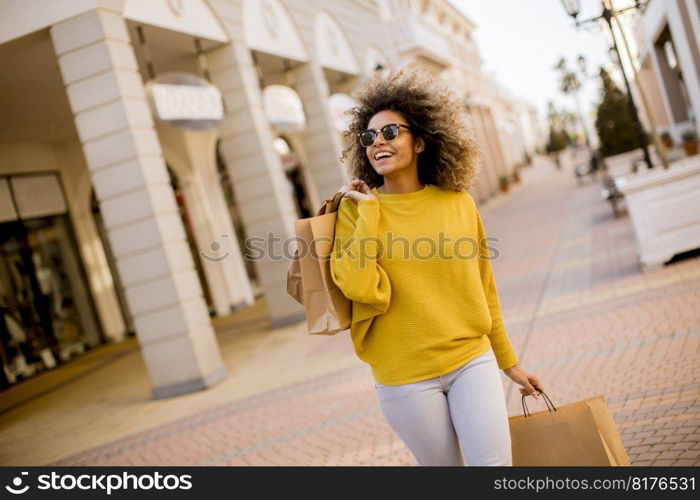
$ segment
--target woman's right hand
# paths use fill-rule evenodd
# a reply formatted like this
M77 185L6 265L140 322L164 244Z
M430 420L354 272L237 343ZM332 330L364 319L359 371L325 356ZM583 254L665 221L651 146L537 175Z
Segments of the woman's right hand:
M363 181L359 179L353 179L341 187L340 191L348 193L343 196L353 199L357 202L363 199L378 199L371 191L368 185Z

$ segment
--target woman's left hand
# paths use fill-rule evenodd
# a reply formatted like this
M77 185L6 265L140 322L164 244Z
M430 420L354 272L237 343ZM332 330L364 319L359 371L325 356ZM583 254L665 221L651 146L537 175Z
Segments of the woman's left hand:
M527 372L517 365L513 366L513 367L503 370L506 375L518 384L523 386L519 388L521 395L531 395L536 398L540 397L537 391L543 392L543 387L536 375Z

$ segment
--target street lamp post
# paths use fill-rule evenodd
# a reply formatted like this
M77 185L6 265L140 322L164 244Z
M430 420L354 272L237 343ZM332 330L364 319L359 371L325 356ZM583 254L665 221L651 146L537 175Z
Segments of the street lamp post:
M601 15L594 18L579 21L578 17L580 10L580 0L560 0L568 15L574 19L577 27L583 24L596 21L603 19L607 23L613 42L613 46L619 62L621 71L627 92L629 106L637 134L640 146L643 150L644 158L648 169L654 168L649 152L647 145L646 137L641 124L630 86L622 61L618 47L616 36L612 24L612 20L615 13L601 0L603 10ZM619 12L639 7L639 2L635 1L635 6L620 10Z

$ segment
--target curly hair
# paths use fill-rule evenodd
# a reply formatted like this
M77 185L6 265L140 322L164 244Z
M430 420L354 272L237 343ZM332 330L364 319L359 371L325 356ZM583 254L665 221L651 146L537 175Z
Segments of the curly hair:
M354 90L351 95L358 105L347 112L351 117L349 129L343 133L349 139L347 147L342 151L341 162L350 157L347 173L351 178L359 178L372 187L383 185L383 177L375 171L366 155L366 150L357 139L357 133L366 130L370 119L377 113L384 110L391 110L401 113L411 127L414 137L422 137L425 142L425 149L418 155L418 177L421 184L433 184L452 191L463 191L472 186L478 174L479 149L472 135L463 103L447 85L416 66L409 66L402 68L378 71Z

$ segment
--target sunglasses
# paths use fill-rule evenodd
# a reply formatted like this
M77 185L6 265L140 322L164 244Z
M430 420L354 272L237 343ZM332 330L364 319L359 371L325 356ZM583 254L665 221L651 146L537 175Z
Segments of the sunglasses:
M385 140L390 141L394 139L398 136L401 127L411 130L409 126L402 124L387 124L379 130L371 129L366 130L357 134L359 139L360 144L364 147L368 147L375 143L378 132L380 132Z

